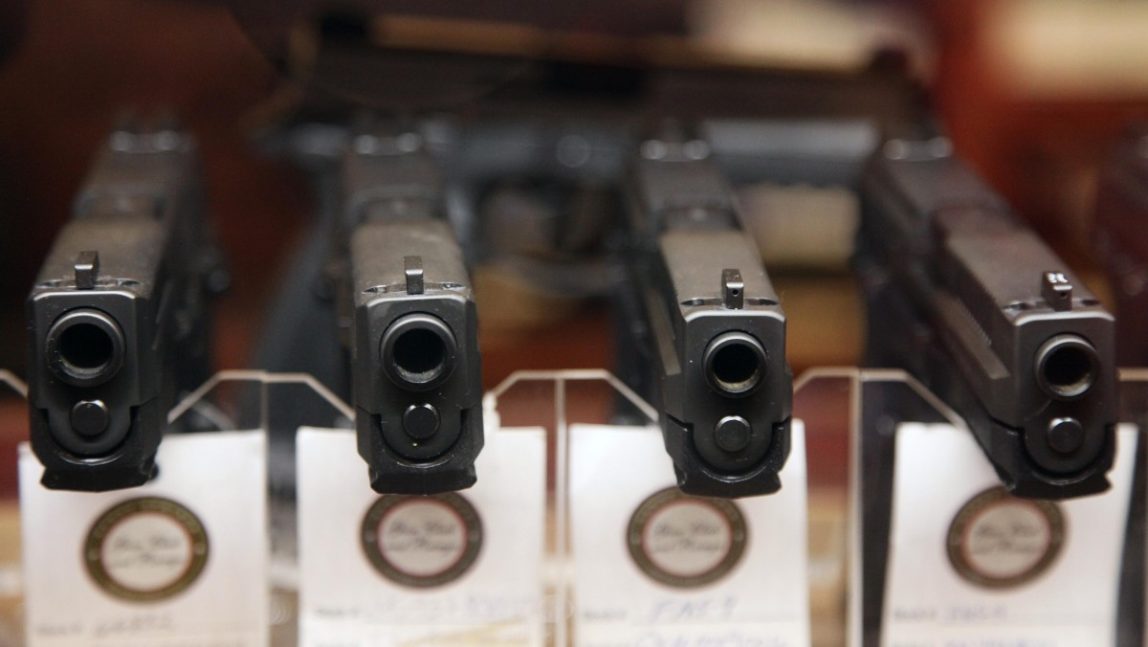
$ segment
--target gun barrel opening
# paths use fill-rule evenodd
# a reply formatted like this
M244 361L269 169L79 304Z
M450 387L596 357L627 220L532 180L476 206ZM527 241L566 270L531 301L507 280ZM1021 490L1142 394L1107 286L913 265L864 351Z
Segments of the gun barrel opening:
M747 395L757 387L765 373L766 355L765 350L755 337L742 332L728 332L715 337L707 347L704 356L705 375L711 386L717 391L726 395L737 396Z
M388 376L398 385L408 389L427 390L440 384L452 373L457 355L457 343L449 327L438 317L425 314L409 314L398 319L384 333L381 346L381 358Z
M1054 398L1063 399L1072 399L1082 396L1090 390L1096 379L1100 364L1099 355L1092 345L1079 336L1066 334L1056 336L1045 342L1037 351L1036 368L1036 380L1041 389Z
M103 312L94 309L84 308L70 311L56 320L48 331L45 350L51 369L65 382L78 386L94 386L108 381L119 371L124 359L124 341L122 332L116 322Z

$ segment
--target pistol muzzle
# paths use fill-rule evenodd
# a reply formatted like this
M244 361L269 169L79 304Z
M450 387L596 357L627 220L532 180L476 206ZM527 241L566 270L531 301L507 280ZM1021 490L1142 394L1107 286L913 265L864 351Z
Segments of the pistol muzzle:
M76 387L92 387L105 383L114 377L123 365L125 350L124 336L116 321L103 312L93 308L78 308L69 311L56 319L49 329L45 341L45 354L52 372L64 382Z
M760 342L752 335L741 332L726 332L715 337L707 346L703 355L703 362L706 378L711 387L723 395L734 397L747 396L757 388L764 376L766 368L766 353Z
M1038 386L1049 396L1061 400L1072 400L1085 395L1092 387L1102 364L1096 349L1086 340L1080 336L1069 334L1060 334L1049 339L1037 349L1035 364L1035 374Z
M430 314L415 313L402 316L393 322L382 336L380 347L380 359L389 378L400 388L416 391L428 391L444 383L455 369L458 353L457 341L449 326L440 318Z

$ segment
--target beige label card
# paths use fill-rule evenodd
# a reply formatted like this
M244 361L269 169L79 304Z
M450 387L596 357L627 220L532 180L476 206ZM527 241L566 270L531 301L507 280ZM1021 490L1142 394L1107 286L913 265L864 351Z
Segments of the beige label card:
M1042 501L1013 498L1004 491L992 467L969 432L949 425L912 423L898 426L892 516L882 635L885 647L947 647L951 645L1039 645L1043 647L1107 647L1113 645L1121 553L1128 515L1138 430L1126 424L1117 429L1117 459L1109 475L1112 488L1102 495L1064 501Z
M546 441L544 429L492 429L488 426L485 446L476 464L478 483L461 492L432 496L377 495L369 486L366 463L358 456L354 431L302 428L297 435L300 578L300 645L307 647L382 647L407 644L542 645L543 635L543 560L546 480Z
M27 644L31 647L266 647L268 640L268 563L265 436L260 430L172 435L165 437L157 455L160 476L142 487L103 493L83 493L43 489L39 482L43 469L27 445L20 446L20 477Z
M570 430L571 526L575 592L575 644L585 647L667 645L738 645L762 647L806 647L810 640L807 565L806 467L803 423L792 422L792 451L781 474L782 490L774 495L729 500L685 496L676 488L672 463L666 454L660 431L655 428L588 425L574 425Z

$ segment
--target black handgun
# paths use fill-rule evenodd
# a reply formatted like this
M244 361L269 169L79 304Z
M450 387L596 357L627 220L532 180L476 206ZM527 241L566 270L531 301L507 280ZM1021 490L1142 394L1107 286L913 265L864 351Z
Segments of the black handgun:
M666 449L672 459L680 488L687 493L706 496L737 497L773 493L782 486L778 475L789 455L792 379L785 352L786 319L752 238L743 229L733 194L711 158L706 141L676 133L669 133L642 143L632 169L628 189L634 248L628 255L637 300L641 305L644 336L653 373L650 391L658 407Z
M873 157L862 178L862 219L856 265L868 299L868 361L874 365L904 368L962 416L1009 491L1020 497L1060 499L1100 493L1108 487L1107 472L1114 461L1117 400L1113 318L1057 256L1011 213L1007 205L951 154L950 142L942 137L889 140Z
M381 493L429 494L469 488L476 480L474 463L483 445L482 395L476 309L462 252L446 215L441 177L418 132L363 132L352 137L342 170L342 209L347 261L340 311L347 313L354 401L359 453L368 464L371 487Z
M208 302L221 269L218 252L206 232L199 163L194 142L188 135L169 127L132 127L117 129L107 141L74 205L74 216L60 232L30 294L27 311L30 346L29 393L32 447L44 466L43 485L55 489L102 491L142 485L156 474L155 455L176 397L206 381L210 368L210 332Z

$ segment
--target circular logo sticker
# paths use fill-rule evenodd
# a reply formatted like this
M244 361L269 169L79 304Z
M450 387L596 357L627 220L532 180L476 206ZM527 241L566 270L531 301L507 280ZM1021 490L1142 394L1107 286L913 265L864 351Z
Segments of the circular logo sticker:
M627 527L627 543L630 555L641 571L657 582L677 588L692 588L710 584L729 574L743 557L748 540L748 531L744 516L736 504L729 500L694 497L684 494L674 486L658 491L644 500L633 514Z
M202 574L209 556L208 536L202 523L194 513L184 506L169 499L157 497L143 497L120 502L105 512L94 522L87 535L83 555L86 570L97 586L113 597L136 602L153 602L168 599L188 589Z
M1048 570L1060 554L1064 543L1066 530L1064 516L1058 505L1050 501L1023 499L1011 496L1003 487L993 487L975 496L960 509L949 528L947 539L948 556L958 574L967 581L979 586L997 589L1016 587L1032 581Z
M474 565L483 544L483 530L478 512L468 500L454 493L429 496L388 495L380 498L368 509L361 526L360 540L367 558L380 574L392 581L405 586L421 588L441 586L458 580Z

